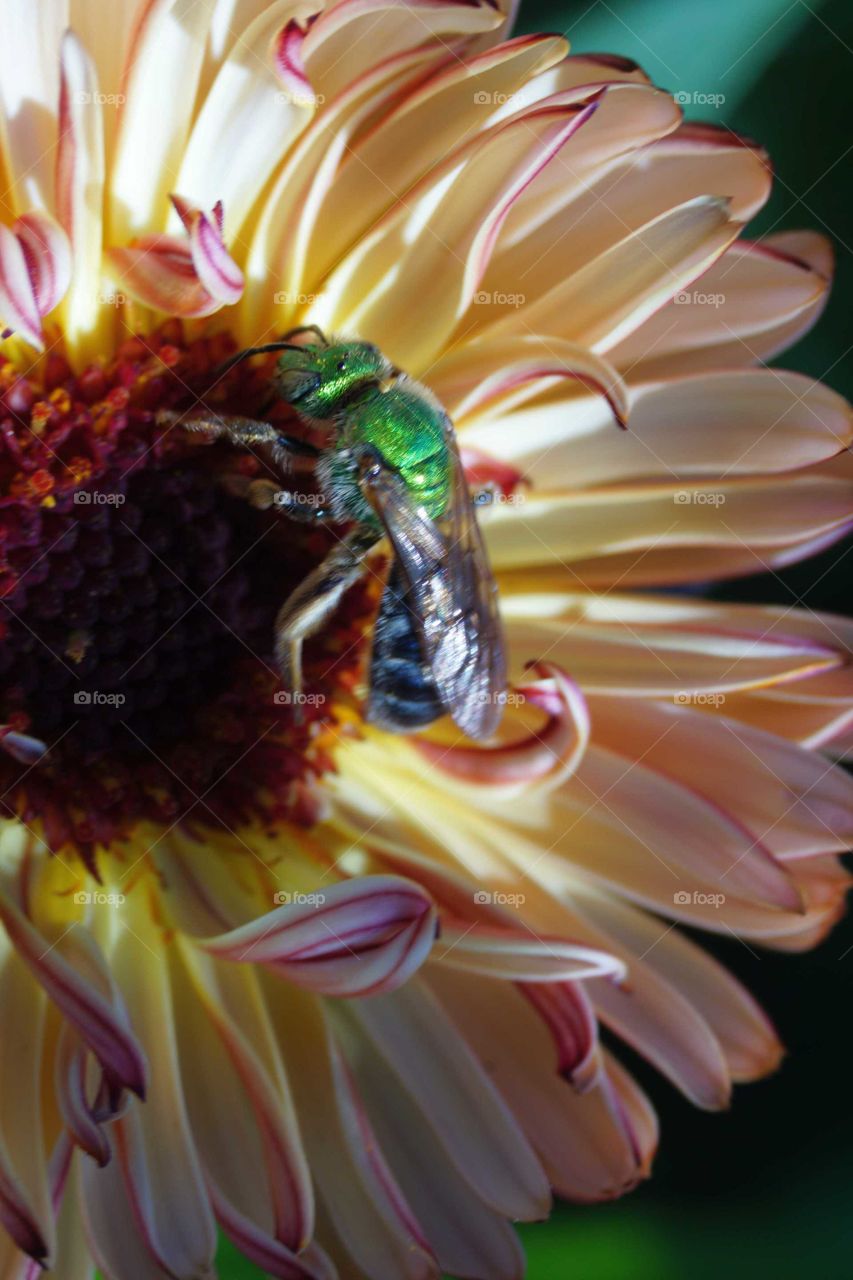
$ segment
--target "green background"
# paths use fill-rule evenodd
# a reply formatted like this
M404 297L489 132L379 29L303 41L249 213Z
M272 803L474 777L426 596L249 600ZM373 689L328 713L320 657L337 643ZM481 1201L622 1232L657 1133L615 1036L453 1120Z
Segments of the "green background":
M847 921L809 957L754 955L735 942L708 944L764 1000L790 1052L780 1072L767 1082L737 1089L732 1110L722 1116L698 1113L628 1052L622 1052L648 1089L662 1118L662 1142L653 1180L617 1204L589 1208L561 1207L549 1223L522 1230L533 1280L715 1280L772 1276L777 1280L845 1280L853 1275L853 1169L853 1110L850 1106L848 1028L853 990L853 929ZM749 233L804 226L825 230L837 245L837 288L819 328L786 357L783 364L813 375L853 397L848 314L853 279L850 112L853 80L853 4L845 0L619 0L574 3L522 0L519 29L565 31L575 51L611 51L635 58L658 84L674 92L726 95L721 107L686 107L687 115L719 122L764 142L777 172L774 196ZM849 612L851 555L838 547L803 567L725 588L727 596L788 602L798 598L810 607ZM228 1280L259 1275L223 1246L220 1274Z

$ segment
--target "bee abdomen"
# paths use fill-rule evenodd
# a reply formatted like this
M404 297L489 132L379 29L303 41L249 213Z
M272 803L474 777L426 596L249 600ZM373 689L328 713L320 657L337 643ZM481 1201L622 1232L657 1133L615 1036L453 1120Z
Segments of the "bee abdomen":
M423 657L421 642L396 562L386 585L374 630L368 703L368 720L392 732L408 732L430 724L445 712Z

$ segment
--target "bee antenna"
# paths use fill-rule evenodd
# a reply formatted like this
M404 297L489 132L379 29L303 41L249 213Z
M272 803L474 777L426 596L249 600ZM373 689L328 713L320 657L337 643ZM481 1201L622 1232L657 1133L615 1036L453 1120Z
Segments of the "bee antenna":
M225 375L232 368L245 359L251 356L270 353L285 350L303 351L305 349L296 344L281 341L273 343L245 349L237 353L215 369L213 374L214 378L218 379Z

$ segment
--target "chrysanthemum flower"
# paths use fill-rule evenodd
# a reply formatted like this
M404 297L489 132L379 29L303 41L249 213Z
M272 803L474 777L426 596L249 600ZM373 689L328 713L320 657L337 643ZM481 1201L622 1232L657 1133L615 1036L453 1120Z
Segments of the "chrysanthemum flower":
M3 830L0 836L0 1206L3 1278L32 1278L43 1264L65 1279L211 1276L219 1226L270 1276L377 1280L520 1277L524 1266L510 1221L543 1218L553 1193L581 1202L617 1196L648 1174L657 1138L652 1105L597 1035L604 1023L702 1108L724 1108L732 1085L774 1069L782 1052L774 1029L746 991L677 924L793 951L814 945L838 916L847 878L836 855L851 842L851 786L836 764L851 722L850 625L803 609L732 607L668 589L789 563L833 542L851 521L850 412L828 388L763 364L815 321L827 292L831 253L813 233L737 239L769 193L770 167L760 147L725 130L682 123L678 106L634 65L606 56L569 57L560 37L507 38L505 15L481 0L123 1L64 5L6 2L0 9L0 325ZM271 663L275 610L331 541L247 504L239 491L266 461L171 426L162 410L261 413L271 364L248 360L219 380L222 358L304 322L369 339L441 397L455 421L469 471L501 491L483 524L501 591L513 673L499 742L476 747L445 730L401 740L364 725L363 667L378 593L373 578L352 593L307 653L305 700L296 715Z

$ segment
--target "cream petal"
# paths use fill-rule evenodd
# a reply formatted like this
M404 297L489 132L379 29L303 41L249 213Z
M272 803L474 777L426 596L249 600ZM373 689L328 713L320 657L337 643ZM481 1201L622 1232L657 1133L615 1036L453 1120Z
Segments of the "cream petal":
M181 946L181 960L173 963L171 976L182 1071L193 1135L223 1226L233 1226L273 1249L276 1241L295 1253L303 1249L313 1233L313 1193L287 1077L274 1041L255 975L249 970L218 965L188 943Z
M392 202L400 199L438 161L491 118L496 103L512 97L537 71L559 59L566 42L551 36L522 36L465 61L454 59L430 78L416 81L397 103L391 103L376 124L350 148L334 178L334 197L317 208L311 231L310 251L306 255L305 279L308 287L336 264L358 236L363 235ZM337 212L342 206L350 212L345 220Z
M584 581L585 561L629 553L636 568L635 579L655 582L654 563L645 570L642 555L675 547L728 549L752 555L756 570L775 551L796 547L797 542L838 535L850 519L849 485L841 478L822 476L815 468L775 477L729 477L725 480L601 488L550 497L533 494L520 503L493 506L483 528L492 564L497 569L558 563L582 567L570 569ZM620 568L610 570L613 582L619 578ZM687 575L701 581L701 572Z
M329 328L344 328L369 335L394 361L416 374L430 363L446 345L446 337L474 297L500 227L514 201L539 170L552 161L571 136L592 114L595 104L536 111L479 136L437 168L375 227L326 283L323 293L309 311L310 318Z
M442 1271L476 1280L523 1280L524 1260L517 1237L504 1218L486 1206L448 1160L433 1129L403 1087L396 1073L387 1065L368 1039L360 1035L347 1056L386 1158L434 1248Z
M45 1000L22 960L12 949L6 948L0 966L0 1029L4 1050L0 1066L0 1221L20 1249L47 1267L55 1261L54 1224L43 1139L44 1116L40 1088L40 1067L45 1039Z
M70 353L83 361L95 354L107 331L99 295L101 291L102 217L104 194L104 157L103 108L100 102L97 75L94 65L77 36L69 30L63 38L61 53L61 86L56 181L56 193L58 216L70 243L74 263L70 286L63 310L63 329Z
M680 123L681 111L670 95L645 83L616 82L605 85L594 120L561 157L559 168L543 172L522 196L503 229L488 280L497 289L522 289L530 300L553 283L555 263L560 276L581 266L586 259L624 237L625 233L692 195L712 193L717 189L709 184L679 198L677 192L659 188L657 201L650 201L644 189L643 208L634 215L630 201L610 200L611 189L619 190L619 175L656 155L656 147ZM575 100L590 92L591 85L581 83L544 100L556 103ZM581 252L575 250L575 235L581 242Z
M60 1031L55 1058L55 1082L57 1101L66 1128L77 1145L102 1167L110 1161L111 1149L108 1135L96 1115L96 1103L89 1100L88 1055L85 1045L77 1032L67 1022Z
M280 1280L337 1280L337 1272L324 1251L313 1243L297 1254L262 1230L250 1218L240 1213L215 1187L211 1189L211 1199L216 1211L217 1217L225 1232L244 1256L267 1274Z
M581 268L633 233L686 202L710 195L727 197L730 216L741 224L751 218L769 196L770 176L765 153L738 145L726 131L721 140L696 139L691 125L671 132L678 109L671 100L649 102L655 91L634 86L621 86L607 93L588 137L581 136L566 154L569 178L558 186L551 175L542 175L554 188L548 199L535 201L536 192L531 189L526 198L532 209L522 208L515 213L516 224L507 226L505 246L499 246L484 287L521 290L530 302L542 297L557 280ZM633 102L650 116L646 136L637 137L635 146L613 142L600 159L594 150L597 119L610 101L623 104L622 135L633 138L633 131L640 128Z
M123 93L109 187L109 238L114 243L123 243L131 237L163 230L168 208L167 198L184 153L211 14L211 5L190 0L153 0L142 7L131 39L123 80ZM170 86L168 111L162 109L163 85ZM178 189L195 195L185 183L178 183ZM205 207L215 200L198 200Z
M621 979L626 974L623 964L605 951L589 948L556 936L544 937L527 928L500 928L483 924L458 925L446 923L434 949L433 960L451 969L518 982L560 982L593 978L603 974L610 978Z
M737 235L740 226L730 220L727 200L705 195L668 210L566 275L561 271L561 282L536 299L495 321L482 332L490 337L539 332L587 345L599 353L606 353L665 303L703 273Z
M536 492L658 477L727 476L794 470L829 458L848 445L853 434L853 415L845 399L803 375L772 369L703 372L662 382L630 386L629 431L624 437L613 431L613 416L607 403L570 383L545 385L536 401L507 408L500 401L489 415L483 411L460 432L464 443L506 463L523 474Z
M428 383L453 418L465 446L492 452L494 443L487 433L493 422L500 433L503 419L513 410L533 400L544 390L554 387L578 385L593 390L601 399L609 421L623 426L628 412L628 390L619 375L608 362L580 345L529 335L507 339L466 343L442 355L429 371ZM564 436L568 424L564 413L561 425Z
M182 1276L212 1275L216 1243L216 1231L199 1160L191 1134L178 1063L178 1051L174 1031L174 1010L163 946L155 928L148 928L138 914L132 932L125 928L111 956L111 968L123 992L134 1029L149 1048L150 1085L144 1107L133 1105L113 1126L115 1157L140 1229L151 1252L167 1273Z
M714 367L729 368L770 360L814 324L826 303L832 271L831 259L827 262L825 241L819 236L791 240L792 232L773 235L760 242L740 241L730 246L695 285L648 318L642 326L612 349L609 357L618 367L630 370L633 381L648 380Z
M418 885L395 877L367 877L339 883L312 895L302 895L308 900L280 907L224 935L204 940L201 945L212 954L232 961L269 965L289 980L323 994L343 996L364 995L393 989L405 981L426 959L435 936L436 922L432 903Z
M471 36L496 30L501 24L501 15L485 0L466 3L453 0L375 0L341 0L323 11L306 38L303 51L304 61L314 88L328 98L339 92L350 82L366 72L375 60L376 43L375 34L381 22L382 52L385 58L428 42L434 44L437 53L448 53L448 41L461 36Z
M589 874L611 879L623 859L656 860L671 872L673 895L692 887L692 877L740 897L788 911L799 911L802 902L792 877L766 846L731 814L694 787L672 777L643 758L635 759L628 753L592 745L574 777L554 799L553 821L559 831L547 833L555 839L550 847L585 868ZM595 858L585 851L595 849Z
M332 1223L356 1263L370 1280L384 1280L387 1275L399 1276L401 1280L434 1280L438 1273L428 1243L387 1166L319 1002L306 993L270 978L264 980L267 1003L280 1047L291 1074L312 1172Z
M602 698L595 700L593 714L597 739L700 792L738 821L779 858L800 857L823 852L844 852L853 845L853 778L815 753L729 718L725 695L717 702L717 715L703 715L692 708L647 702L633 704ZM749 787L743 787L743 778L750 777Z
M294 38L301 43L308 23L318 9L313 0L276 0L253 21L228 55L200 109L183 152L176 178L171 178L169 189L178 191L200 208L211 208L221 199L228 214L228 239L240 246L239 234L252 207L288 147L306 125L315 107L310 98L297 96L279 74L278 59L282 38L289 48Z
M509 1218L528 1221L541 1219L549 1213L550 1197L547 1179L510 1111L471 1052L457 1034L439 1005L423 985L415 982L395 994L347 1006L346 1019L356 1022L396 1077L413 1104L421 1110L430 1129L452 1163L488 1205Z
M140 1095L145 1093L146 1061L139 1043L129 1028L121 997L111 977L104 957L88 932L81 929L70 930L52 943L39 933L7 895L0 895L0 917L12 942L41 985L66 1018L73 1023L97 1057L111 1081Z
M697 705L710 702L704 695L794 681L803 689L803 678L823 671L832 672L843 664L843 645L830 632L802 634L794 623L785 625L790 613L768 611L748 606L723 606L694 599L612 593L603 598L566 591L565 576L546 575L501 580L503 614L511 651L519 665L535 653L548 652L554 660L571 672L590 696L686 698L695 695Z
M433 968L427 978L459 1031L488 1065L493 1080L518 1117L544 1164L555 1192L574 1201L589 1202L611 1199L633 1188L648 1172L657 1137L653 1114L645 1100L638 1118L610 1106L607 1087L600 1084L584 1094L576 1093L556 1071L553 1047L544 1026L514 988L472 975L460 983L458 976ZM617 1085L629 1096L641 1094L624 1075ZM513 1035L506 1035L507 1026L513 1027Z
M4 205L10 204L20 215L38 208L53 212L56 120L59 95L59 47L66 21L64 3L53 0L34 6L27 0L8 0L0 9L0 144L10 185L4 196Z
M323 250L332 230L324 228L319 237L315 234L325 211L347 203L341 180L347 171L344 161L353 150L353 140L367 121L384 113L405 85L420 82L426 67L433 61L434 53L420 48L386 60L354 82L314 118L290 150L264 202L254 230L246 259L247 291L239 314L247 340L254 341L271 329L282 332L296 323L313 297L317 271L313 265L318 251ZM344 235L353 218L333 218L335 233ZM271 297L270 269L279 287ZM327 198L334 189L335 200Z
M686 998L718 1039L732 1077L735 1081L748 1081L762 1077L779 1066L784 1050L770 1021L745 988L721 965L677 929L662 931L661 920L644 912L597 897L595 902L596 920L633 955L642 956L642 962Z

